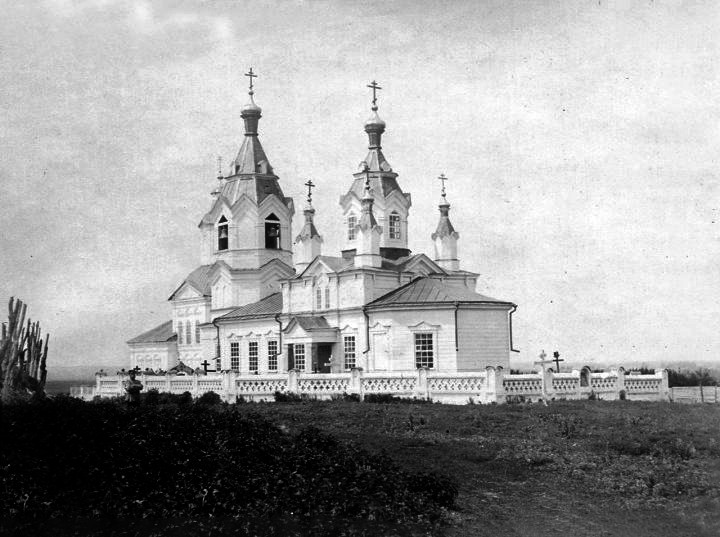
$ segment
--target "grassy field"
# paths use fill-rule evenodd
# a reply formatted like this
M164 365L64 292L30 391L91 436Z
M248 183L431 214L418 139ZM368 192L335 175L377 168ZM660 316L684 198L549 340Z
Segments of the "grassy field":
M121 516L150 519L162 512L181 514L191 508L193 530L179 526L130 527L124 535L199 535L197 522L216 516L220 505L227 515L238 502L193 499L210 471L223 476L218 496L243 490L266 513L297 513L303 508L324 517L337 512L353 517L365 512L371 521L365 530L361 524L353 535L537 536L565 535L655 537L720 535L720 405L682 405L661 403L580 401L540 405L458 406L412 403L379 404L343 401L247 404L207 406L157 402L131 410L120 404L65 403L66 407L2 408L3 427L14 432L12 441L0 444L0 476L3 480L3 500L21 522L9 524L18 535L33 533L35 523L52 529L55 508L102 513L120 511ZM203 535L238 535L238 528L217 523ZM444 475L460 492L448 510L453 495L443 495ZM125 488L113 500L103 488L114 488L119 481ZM323 535L342 535L342 531L324 526ZM34 465L38 466L24 476L17 465ZM261 525L242 534L264 535ZM391 526L371 522L384 516ZM280 527L277 535L291 535ZM94 535L116 534L97 530Z
M410 470L437 471L455 480L461 492L443 534L450 536L550 536L565 535L653 537L720 535L720 405L681 405L665 403L578 401L541 405L461 406L417 404L371 404L319 402L240 405L244 412L261 414L291 432L312 426L375 451L384 451L393 459Z

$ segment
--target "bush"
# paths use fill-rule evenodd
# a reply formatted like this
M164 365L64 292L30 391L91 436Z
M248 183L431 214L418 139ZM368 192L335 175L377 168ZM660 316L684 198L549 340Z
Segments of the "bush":
M160 401L160 395L158 389L151 389L141 395L141 404L152 406L157 406Z
M387 534L381 527L408 528L424 524L423 534L454 502L458 492L453 482L434 474L416 474L403 470L387 456L370 453L311 428L296 435L283 434L278 427L257 416L244 417L233 407L219 413L201 405L142 406L130 409L125 405L105 402L94 404L62 399L36 404L5 407L0 415L0 428L6 433L0 447L0 533L7 535L66 535L95 533L77 524L99 524L111 518L116 535L169 534L149 525L179 523L194 535L226 534L241 535L361 535Z
M196 405L213 406L219 405L222 403L222 399L220 395L213 391L209 391L202 394L196 401Z
M275 402L290 403L294 403L301 402L307 400L307 396L289 392L284 392L276 391L274 394L274 398Z
M365 403L386 404L423 404L432 403L431 399L407 398L399 397L388 394L366 394L363 399Z

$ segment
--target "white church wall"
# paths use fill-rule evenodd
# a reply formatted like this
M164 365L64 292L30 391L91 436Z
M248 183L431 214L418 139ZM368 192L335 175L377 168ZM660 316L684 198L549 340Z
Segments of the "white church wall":
M370 325L380 324L389 326L390 363L390 371L412 371L416 369L415 358L415 334L418 332L433 333L434 361L433 371L453 372L457 370L454 335L454 322L453 309L432 309L405 311L371 312L370 317Z
M174 366L177 362L177 354L176 347L174 342L166 342L168 343L146 344L134 344L130 345L130 369L138 367L142 370L149 368L155 371L159 369L166 370Z
M458 371L481 371L487 366L496 366L509 367L510 339L509 328L508 311L503 309L465 309L461 307L458 312Z

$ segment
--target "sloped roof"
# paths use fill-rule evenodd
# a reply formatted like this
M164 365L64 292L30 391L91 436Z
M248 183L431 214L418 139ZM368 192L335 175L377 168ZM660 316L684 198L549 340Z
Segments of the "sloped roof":
M290 331L296 322L305 331L321 330L334 328L329 325L325 317L321 316L293 316L285 329L286 332Z
M163 343L176 340L177 337L173 329L172 321L168 321L160 325L131 339L127 341L128 344L145 343Z
M437 273L441 274L445 272L445 271L424 254L420 253L403 257L393 260L383 258L381 264L381 268L401 272L406 271L409 265L420 258L424 258L432 265L438 268Z
M214 264L202 265L194 270L187 276L183 282L171 295L168 300L172 300L183 285L187 283L193 287L204 296L210 296L211 292L211 281L210 277Z
M237 174L252 174L257 173L272 174L273 171L257 135L245 137L237 155L232 165L237 169Z
M283 302L282 297L282 293L278 292L270 295L256 302L245 305L230 312L222 316L218 317L218 320L231 320L247 318L253 318L263 316L274 315L281 312Z
M513 305L509 302L499 300L476 293L466 288L462 289L444 285L439 279L424 277L416 279L405 285L400 287L369 303L368 307L373 307L408 304L452 303L457 302L491 303Z

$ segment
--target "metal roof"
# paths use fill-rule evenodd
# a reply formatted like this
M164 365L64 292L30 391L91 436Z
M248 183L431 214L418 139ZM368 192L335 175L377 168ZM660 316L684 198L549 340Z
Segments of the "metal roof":
M177 337L173 329L172 321L168 321L127 341L128 344L145 343L163 343L176 340Z
M468 289L461 289L445 285L441 280L435 278L421 277L410 282L369 303L368 306L373 307L409 304L423 304L463 302L507 304L511 306L511 303L482 295Z
M256 302L245 305L230 312L222 316L218 317L218 320L233 320L247 318L254 318L260 316L274 315L281 312L283 302L282 297L282 293L278 292L270 295Z

